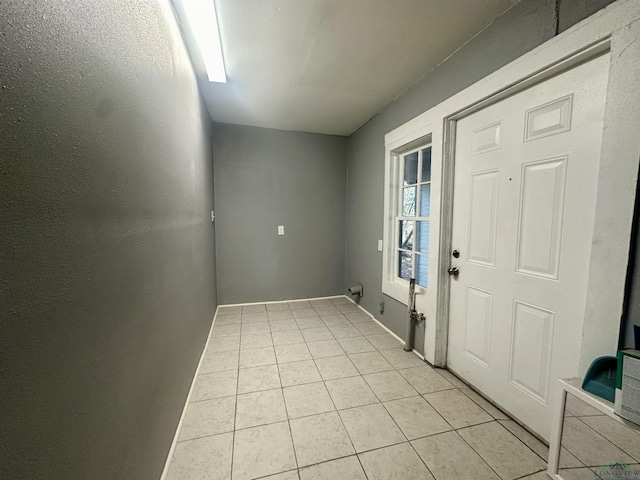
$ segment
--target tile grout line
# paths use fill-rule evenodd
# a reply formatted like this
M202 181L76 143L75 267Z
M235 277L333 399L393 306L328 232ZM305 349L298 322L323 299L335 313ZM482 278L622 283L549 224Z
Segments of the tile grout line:
M334 410L338 416L339 418L339 414L337 412L337 408L336 408L332 398L327 388L321 373L317 365L316 360L311 352L308 347L308 343L301 331L301 335L308 350L311 357L311 361L312 361L318 373L329 398L332 403ZM298 470L298 477L300 477L300 468L297 456L295 444L295 441L293 441L293 436L292 431L291 433L292 441L294 450L294 454L296 458L296 463ZM290 430L291 432L291 419L289 418L289 426ZM280 364L278 361L278 371L280 371ZM351 440L348 435L345 428L345 433L347 433L347 437L348 437L351 442ZM311 382L307 384L309 384L316 383L320 383L318 382ZM286 399L284 399L285 405L285 409L286 407ZM287 410L287 416L289 417L288 408ZM330 412L323 412L326 413L332 413ZM304 417L297 417L300 418L306 418ZM311 415L310 415L306 417L313 416ZM284 396L284 391L283 393L283 398ZM291 363L295 363L293 362L288 362ZM355 453L355 449L354 447L354 451ZM319 415L323 413L318 414ZM343 427L344 429L344 424Z
M193 377L189 390L185 399L185 403L179 420L176 429L169 451L168 451L163 470L161 474L160 480L166 480L170 467L171 462L177 446L179 436L188 407L191 396L206 352L207 352L211 339L211 335L219 312L220 307L219 304L216 308L205 344Z
M250 480L267 480L272 477L287 473L294 472L295 472L298 479L299 479L298 468L294 468L294 469L285 470L281 472L274 474L270 474L263 476L253 478Z
M349 322L349 324L343 324L331 325L334 326L338 326L349 325L356 328L360 335L349 337L351 336L336 338L334 334L330 329L330 326L325 323L317 308L323 308L329 306L321 305L316 307L311 304L311 308L316 312L317 317L301 317L301 319L308 318L318 318L332 337L331 340L335 341L340 347L342 353L335 355L331 355L327 357L323 357L315 358L308 347L309 343L316 343L314 342L308 342L306 337L303 335L302 331L307 329L301 329L295 316L291 319L277 319L273 321L284 320L293 320L298 327L296 330L283 330L286 331L297 331L303 339L303 342L297 344L304 344L309 351L313 364L320 375L320 380L328 394L333 406L334 410L340 419L342 426L348 437L355 453L354 454L323 461L313 465L330 462L342 458L346 458L354 455L356 456L365 475L368 477L360 460L359 453L355 450L355 446L348 432L340 414L340 410L338 410L326 384L327 380L322 376L318 367L317 360L327 358L334 358L344 356L347 358L359 373L358 375L352 375L345 377L340 377L330 380L337 380L345 378L354 378L361 377L370 389L371 388L364 375L353 363L349 355L342 347L339 340L342 339L353 338L357 338L361 337L368 341L368 337L354 324L351 321L346 315L346 313L338 309L340 315L345 316ZM493 468L486 462L482 455L473 448L463 437L458 434L458 431L484 424L495 422L507 431L521 443L534 453L537 458L541 458L543 460L535 451L515 434L501 424L499 420L492 415L481 405L472 398L467 396L462 390L464 389L453 384L453 389L459 390L466 398L472 401L472 403L485 412L492 418L492 420L456 429L445 419L435 409L424 396L428 394L422 394L416 390L416 394L409 397L401 397L397 399L389 400L389 402L406 398L413 398L418 396L425 400L430 407L434 409L447 425L449 425L456 434L474 451L489 468L497 474ZM275 354L275 349L276 347L273 341L273 332L271 330L271 320L268 315L268 310L266 310L267 324L270 332L262 332L265 333L269 333L271 340L271 347L276 358L275 364L278 372L278 378L285 408L286 415L293 446L297 472L299 477L300 468L298 461L295 445L291 429L291 419L289 415L288 410L284 396L284 387L282 386L280 365L282 365ZM377 394L372 390L374 396L383 407L386 413L389 415L396 426L402 434L406 441L396 443L375 449L367 450L360 453L364 453L405 443L409 443L416 454L421 460L429 472L433 475L426 463L418 453L411 442L417 440L433 436L438 434L428 435L411 440L406 436L389 411L387 407ZM398 368L394 364L390 364L391 369L380 372L373 372L367 375L388 372L395 372L399 373L400 370L406 370L411 368L415 368L420 366L405 366ZM388 361L383 352L391 350L395 350L395 348L385 348L381 349L373 345L371 346L375 349L371 352L363 352L366 353L376 353L382 356L386 360ZM387 333L392 335L395 339L399 338L391 332L367 312L358 306L362 310L376 322L386 329ZM237 402L240 366L238 361L238 375L236 383L236 410L235 414L237 417ZM331 413L333 412L323 412L319 414L306 415L297 418L306 418L317 415ZM449 381L447 377L443 375L435 368L435 373L436 373L445 380ZM322 297L325 298L345 298L352 303L356 303L344 296L339 296L337 297ZM318 382L307 382L301 384L291 385L291 387L302 385L307 385L313 383L320 383ZM240 338L240 345L238 349L238 356L240 356L242 350L241 343L242 338ZM283 362L283 364L290 363L298 363L308 360L298 360L294 362ZM235 440L236 425L236 419L234 416L234 438ZM269 475L277 475L281 473L285 473L294 470L288 470ZM347 410L362 407L362 405L354 407L352 407L342 410ZM465 388L475 392L476 391L465 384ZM401 377L415 389L402 374ZM284 347L296 344L292 344L278 345ZM241 319L241 332L240 337L242 337L242 316ZM289 302L268 302L271 303L291 303ZM211 331L209 338L207 341L207 347L211 337ZM328 341L329 339L325 340L318 340L315 342ZM262 303L253 305L258 305L267 304L267 302ZM281 423L279 422L274 422L264 425L270 425L274 423ZM428 362L425 362L425 366L429 366ZM444 389L440 391L446 391L452 389ZM338 315L338 314L325 315L325 316ZM337 309L337 304L332 305ZM292 310L289 307L289 311L293 314ZM255 347L251 349L261 348L263 347ZM261 322L250 322L253 323L263 323ZM232 464L233 462L233 452L232 454ZM402 343L403 342L399 342L401 347ZM242 304L246 306L250 304ZM246 367L250 369L254 367ZM274 389L266 389L270 391ZM262 392L266 390L258 390ZM505 415L510 419L509 415ZM311 466L311 465L304 467L305 468ZM207 349L205 346L205 353ZM214 318L214 324L215 322L215 316ZM235 336L234 334L229 336ZM245 350L251 350L250 348ZM427 393L433 393L432 391ZM223 396L218 398L224 398ZM369 404L374 406L375 404ZM588 425L589 428L592 428ZM213 323L212 328L213 330Z
M640 459L635 459L635 457L622 448L615 444L591 426L587 422L583 421L581 417L573 417L576 418L589 429L596 433L599 436L603 438L603 440L607 442L619 450L623 453L636 460L636 461L640 461ZM578 458L576 455L569 451L574 457ZM587 417L594 417L592 416L584 416Z
M278 374L280 386L280 390L282 395L282 400L284 405L287 424L289 431L296 467L296 473L299 480L299 466L298 457L291 427L291 419L289 415L286 399L284 393L284 388L282 385L282 379L280 371L280 367L279 363L276 363L276 367L278 371ZM282 471L278 473L283 473Z
M323 377L321 372L320 375L324 386L331 400L340 421L346 434L349 439L355 453L357 459L366 478L368 479L368 475L363 465L360 457L360 453L366 453L364 452L358 452L348 431L340 414L340 410L338 410L332 397L329 390L326 385L326 381ZM382 406L396 426L407 442L402 442L399 444L408 443L413 447L407 437L402 430L395 420L388 411L380 398L371 387L362 373L353 363L347 354L343 352L349 361L360 374L361 375L357 375L362 378L365 383L372 392L374 396ZM317 365L316 359L314 357L314 363L316 364L316 368L320 371ZM386 448L394 445L388 445L380 448ZM358 408L362 407L362 405L351 408ZM358 378L354 376L355 377L345 377L348 378ZM431 473L427 466L425 466L430 473ZM424 464L424 461L418 456ZM375 404L369 404L374 406ZM342 410L348 410L347 408ZM362 336L364 336L361 331ZM394 366L394 371L396 371ZM344 376L340 378L345 378Z
M508 415L490 402L486 399L478 392L469 387L470 388L459 388L463 394L479 407L484 411L491 416L496 420L505 420L503 419L498 419L493 415L484 407L478 402L464 392L463 390L470 390L478 395L482 398L494 408L504 415L508 417Z
M504 428L517 438L539 458L548 464L548 458L546 459L539 454L530 446L516 434L506 427L502 422L510 421L515 423L529 433L524 427L518 424L515 420L511 419L503 420L505 419L496 419L497 422ZM539 441L535 436L534 438L535 441ZM545 445L546 448L550 448L549 447Z
M469 444L463 436L458 433L459 430L462 430L494 422L501 424L497 419L487 412L485 411L492 419L492 420L462 427L456 429L450 422L440 415L443 419L452 429L451 431L456 433L458 437L468 445L478 456L482 461L484 463L496 474L498 478L502 478L494 469L485 459L475 448ZM423 397L426 402L439 414L434 406L427 399ZM462 389L458 387L455 387L456 390L460 391L460 393L464 395L464 392L461 392ZM522 443L528 448L530 448L526 444L516 437L516 439ZM465 395L465 397L473 402L473 400ZM477 406L484 411L479 405ZM445 431L440 433L446 433ZM423 438L428 438L426 437L420 437ZM418 438L414 440L419 440ZM504 429L509 431L506 428ZM414 449L415 451L415 446ZM536 473L538 472L533 472Z
M338 410L334 400L329 390L326 385L326 381L324 380L315 360L313 359L314 363L320 374L324 387L328 394L334 407L339 420L346 435L350 442L353 449L354 454L364 474L366 479L368 480L368 475L362 463L357 450L342 418L340 414L340 410ZM357 367L353 366L357 371ZM356 378L354 377L348 377L351 378ZM337 459L333 459L332 461Z
M234 425L232 446L231 471L233 471L233 464L235 441L235 434L238 430L236 429L237 425L237 410L238 394L239 376L241 368L240 365L240 359L242 350L242 334L243 326L248 324L242 321L243 312L240 315L240 335L222 335L217 338L223 338L239 336L239 344L237 353L238 357L238 366L235 370L237 372L236 381L235 405L234 418ZM290 434L293 441L293 437L291 431L290 420L287 407L286 406L286 401L284 401L284 397L283 388L281 383L279 363L276 358L276 367L278 371L279 381L280 385L280 389L283 394L283 400L285 404L285 408ZM201 362L204 356L207 352L208 346L212 338L216 338L212 336L213 328L215 324L215 316L212 324L203 354L201 358ZM345 428L341 418L331 396L328 392L325 381L320 374L323 385L328 394L334 408L334 410L340 419L346 433L346 428ZM329 329L327 324L323 320L316 308L317 307L311 306L316 312L321 322L328 331L331 336L333 340L337 342L337 340L333 334ZM269 332L262 332L265 333L269 333L271 340L271 348L274 352L275 357L275 346L273 342L273 337L270 326L270 321L268 315L268 311L265 310L269 327ZM321 357L324 358L334 358L338 356L345 356L351 361L346 352L342 351L341 355L333 355L329 357ZM308 347L308 343L314 343L312 342L308 342L302 333L300 329L298 329L304 341L304 344ZM315 358L311 354L311 358L317 370L319 371ZM297 459L297 455L295 453L295 444L292 440L292 445L294 449L294 455L296 459L296 465L298 465ZM360 334L359 336L366 337L360 330L358 330ZM199 438L206 438L207 436L199 437L189 440L195 440ZM232 368L227 370L221 370L224 371L235 371ZM349 325L353 325L349 319L347 318ZM214 397L217 398L228 398L228 396L224 396L222 397ZM353 446L351 439L347 432L347 437L348 437ZM194 382L198 375L196 374L194 377ZM208 398L200 401L212 400ZM393 371L397 370L392 365ZM210 436L220 435L219 434L209 435ZM263 323L261 322L250 322L253 323ZM222 432L221 434L228 433L230 432ZM374 396L379 399L374 392ZM219 372L209 372L212 373L221 373ZM223 352L214 352L217 353L225 353ZM197 403L195 402L186 402L189 403ZM376 352L379 352L376 347ZM339 313L344 316L342 312ZM361 374L357 376L363 376ZM279 423L278 421L273 423ZM260 347L254 347L257 348L262 348ZM247 350L252 350L250 349L244 349ZM246 368L251 368L250 366ZM271 390L270 388L266 390ZM250 393L255 393L254 391ZM355 454L357 455L357 451ZM355 453L355 446L354 451ZM294 319L295 322L295 316Z
M312 358L314 364L320 375L321 381L324 387L338 417L346 435L353 449L354 455L358 456L357 455L357 451L342 419L337 408L333 399L326 385L325 379L323 378L322 374L319 369L315 358Z
M297 456L295 448L295 444L293 440L293 435L291 429L290 418L286 401L284 393L284 388L282 384L282 378L280 370L280 366L277 360L276 351L276 347L273 341L273 333L271 330L271 320L269 317L268 308L266 308L267 316L267 320L269 327L269 333L271 338L274 355L275 363L278 374L278 381L280 385L279 389L282 396L282 401L284 406L286 419L289 432L296 465L296 472L299 478L298 469L298 463ZM287 311L291 312L290 308L287 303Z
M320 376L320 378L330 400L331 401L337 416L348 439L353 449L354 454L364 474L366 479L368 479L368 476L359 456L352 439L341 416L333 398L328 388L327 389L326 381L323 376L317 364L316 357L315 359L312 354L312 360ZM359 373L360 373L356 366L353 363L341 346L339 346L349 361ZM340 345L338 341L334 336L334 340ZM303 334L303 338L307 344L307 342ZM338 459L332 459L327 461L333 461ZM347 377L350 378L356 378L354 377ZM329 333L333 336L331 332ZM331 356L327 358L332 358ZM345 456L341 458L346 458ZM358 376L362 376L361 374Z
M252 394L275 390L280 390L282 397L285 410L286 420L291 440L292 447L296 464L295 470L297 475L298 466L290 423L282 386L279 368L277 361L275 363L278 374L278 379L279 387L266 389L242 393L245 394ZM236 432L246 430L253 428L262 427L279 423L283 423L283 421L279 421L263 424L255 425L238 430L236 429L237 421L237 407L234 420L234 441ZM269 327L269 331L268 333L271 340L271 349L273 350L275 359L275 347L273 344L273 337ZM294 470L286 470L286 471L268 474L257 478L263 478ZM239 356L242 350L242 339L240 339ZM261 365L245 368L256 368L262 366L271 366L270 365ZM236 406L237 404L237 399L240 394L237 391L236 396ZM239 381L239 377L240 365L238 368L238 383ZM268 322L268 313L266 313L267 317L267 324ZM252 350L250 347L244 350ZM258 348L267 348L265 347L255 347ZM233 461L233 453L232 455L232 463Z
M487 422L483 422L476 425L472 425L468 426L455 430L456 433L460 439L469 446L488 467L495 473L498 478L503 478L485 459L463 436L458 433L458 430L461 430L474 427L478 425L488 424L493 422L489 421ZM493 421L498 422L494 419ZM515 438L520 441L517 437Z
M572 467L561 469L564 470L577 470L586 469L593 473L597 480L602 480L602 477L597 474L593 469L598 467L592 467L584 465L580 467ZM560 472L560 468L558 472L559 474ZM546 472L546 469L542 471Z
M406 342L399 336L397 335L390 329L380 321L372 314L359 304L352 299L345 296L353 305L355 305L363 312L373 320L395 338L404 346ZM425 357L413 348L412 347L412 352L419 358L432 368L436 368L426 360Z
M492 420L463 427L457 430L450 425L441 415L440 418L451 427L451 429L443 432L439 432L421 436L410 440L405 436L408 440L390 445L389 446L397 445L422 439L431 437L445 433L457 433L457 431L474 427L480 425L491 423L498 420ZM288 412L287 415L287 420L278 420L266 423L246 427L238 429L236 427L235 431L242 431L257 427L273 425L278 423L282 423L286 421L295 420L329 413L333 413L333 411L327 411L329 412L324 412L301 416L292 419L288 417ZM376 395L377 402L339 409L336 408L335 412L339 414L342 411L346 411L354 409L378 404L382 404L386 408L385 402L380 401ZM221 435L229 433L233 433L233 429L228 431L196 437L181 441L179 443L187 442L204 438ZM277 390L282 390L289 387L277 387L264 390L259 390L237 395L249 395L251 394L267 392ZM408 397L404 397L397 399L386 401L389 402L411 398L423 397L422 393ZM377 448L366 450L360 453L366 453L372 451L381 449L387 447L377 447ZM307 385L314 383L321 383L321 380L298 385ZM568 469L585 468L592 468L584 466L578 467L572 467ZM339 380L345 378L357 378L358 376L352 377L343 377L333 380ZM327 460L319 463L325 463L332 460ZM217 397L220 398L229 398L230 396L225 397ZM348 456L352 456L356 454L346 455ZM287 362L291 364L296 362ZM192 403L200 403L198 402L189 402ZM285 403L285 411L286 409L286 401ZM337 457L339 458L345 458L344 457ZM294 386L299 386L297 385L291 385Z
M530 474L526 474L522 476L518 477L512 480L519 480L526 479L532 476L532 475L536 475L539 473L546 472L546 469L544 469L532 473Z
M429 468L429 467L424 460L419 454L411 442L412 442L404 432L393 416L389 411L384 402L380 401L380 402L382 406L394 423L399 430L406 439L408 444L428 471L434 479L436 478ZM417 391L415 392L419 394L416 396L420 396L426 403L426 399L424 399ZM374 391L374 395L380 400L380 399ZM405 398L413 398L411 397L402 397ZM393 370L396 371L397 373L397 370ZM366 378L365 381L366 383ZM388 400L391 401L393 400ZM435 407L434 410L435 412Z
M234 423L232 439L231 465L230 472L230 478L233 479L233 469L235 450L236 424L237 420L238 408L238 395L240 372L240 345L239 343L238 354L238 365L236 377L236 385L234 419Z
M462 427L456 428L454 426L453 430L457 432L461 430L465 430L468 429L482 425L490 424L491 423L496 422L500 423L494 418L490 419L492 420L483 421L469 425L466 425Z

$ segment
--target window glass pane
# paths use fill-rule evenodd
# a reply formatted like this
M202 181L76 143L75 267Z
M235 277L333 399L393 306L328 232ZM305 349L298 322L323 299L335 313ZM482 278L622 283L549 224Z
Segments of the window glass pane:
M399 233L400 231L399 240L399 247L404 249L411 250L413 249L413 239L414 221L399 221Z
M404 157L404 185L412 185L417 183L418 167L418 151Z
M425 255L416 255L416 280L417 284L425 288L427 287L428 281L428 257Z
M403 195L402 216L416 216L416 191L417 187L407 187L403 189Z
M420 216L429 217L430 215L430 196L431 184L425 184L420 186Z
M417 251L424 253L428 253L429 249L429 232L430 226L429 221L419 221L418 224L418 234Z
M405 252L399 252L398 271L398 277L399 277L407 281L409 281L411 277L412 269L412 259L411 261L412 254Z
M422 182L426 182L431 180L431 147L422 150L423 159L422 157L421 181Z

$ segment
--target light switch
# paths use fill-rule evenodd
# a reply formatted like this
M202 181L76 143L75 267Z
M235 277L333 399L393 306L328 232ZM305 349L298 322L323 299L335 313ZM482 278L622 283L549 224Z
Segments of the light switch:
M211 222L213 223L215 220L215 215L213 209L211 212Z
M378 240L378 251L381 252L383 251L383 240Z
M279 236L283 236L284 234L284 227L283 225L279 225L277 228L277 231Z

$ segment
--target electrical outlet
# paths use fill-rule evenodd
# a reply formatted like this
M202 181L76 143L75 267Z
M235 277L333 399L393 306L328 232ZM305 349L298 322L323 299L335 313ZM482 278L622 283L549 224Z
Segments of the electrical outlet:
M282 236L286 233L284 231L284 227L283 225L279 225L277 228L278 236Z
M379 252L382 252L383 250L383 240L378 240L378 242L377 247Z

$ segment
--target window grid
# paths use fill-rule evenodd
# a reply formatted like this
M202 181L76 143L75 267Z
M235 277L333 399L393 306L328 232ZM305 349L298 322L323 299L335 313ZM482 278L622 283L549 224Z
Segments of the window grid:
M401 266L400 259L409 256L410 270L409 277L417 279L417 283L426 288L428 283L428 276L426 270L428 266L428 247L426 252L420 252L419 238L420 222L427 222L426 235L428 236L430 225L430 196L431 174L430 169L431 143L406 152L399 156L398 171L399 188L395 222L395 243L394 250L395 278L408 281L407 274L407 265ZM414 156L417 152L416 179L415 183L406 181L407 167L408 158ZM411 239L411 248L406 248L408 242L402 243L403 233L401 222L412 222ZM422 211L423 206L422 189L429 185L429 190L426 204L428 211L426 215ZM405 201L405 191L413 192L413 198L409 201L409 210ZM428 171L423 173L423 163L429 160ZM417 272L421 275L416 275L416 270L421 264L426 272ZM428 160L424 159L424 152L429 152ZM423 177L424 173L428 173L428 180ZM407 198L412 198L411 193Z

